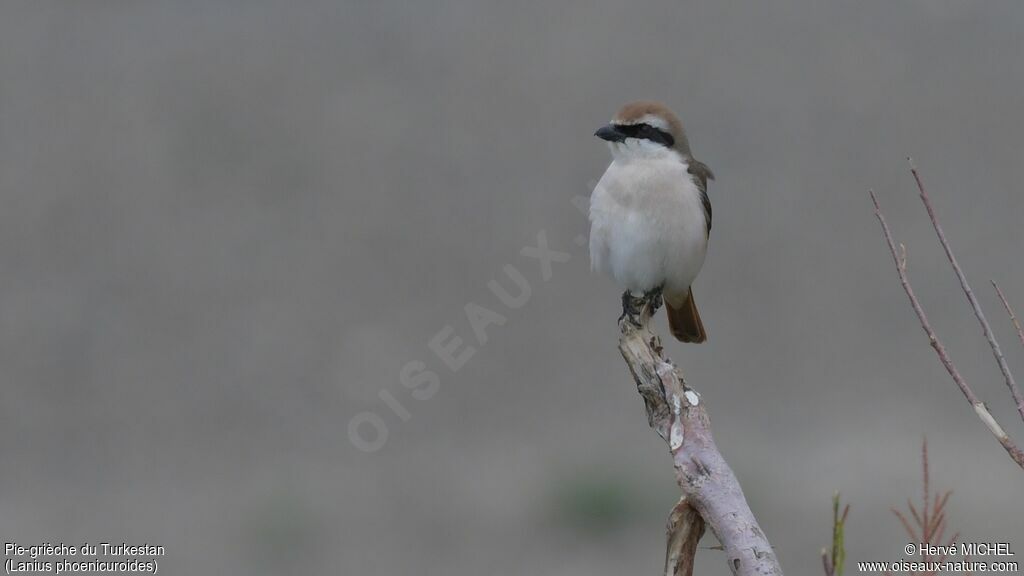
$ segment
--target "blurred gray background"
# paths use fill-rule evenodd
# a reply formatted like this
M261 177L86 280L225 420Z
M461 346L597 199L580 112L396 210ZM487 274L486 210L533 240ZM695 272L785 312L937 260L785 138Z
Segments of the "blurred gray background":
M610 279L590 274L587 251L573 242L588 226L571 199L586 196L610 157L593 133L627 99L661 98L684 118L696 155L719 175L710 190L716 218L708 261L694 289L711 339L705 346L667 345L709 404L717 439L789 574L819 574L819 549L830 541L830 495L838 489L853 506L847 529L849 560L900 560L906 538L889 509L920 493L920 441L930 439L933 486L953 489L950 526L970 541L1010 541L1021 554L1024 477L976 418L934 357L900 288L865 191L874 186L909 257L912 280L956 362L1007 429L1024 439L1000 376L919 204L904 157L915 156L959 256L1014 366L1024 376L1024 355L987 282L994 277L1024 312L1021 168L1024 163L1024 6L1017 2L908 2L438 1L413 2L5 2L0 9L0 451L0 541L103 541L163 544L162 574L654 575L662 567L664 518L678 495L665 445L647 427L643 407L615 348L619 293ZM510 311L486 287L508 264L532 286L527 305ZM447 327L476 353L456 372L432 353L429 340ZM551 247L570 255L544 281L536 261L519 253L543 232ZM436 393L422 401L401 383L402 368L415 361L437 376ZM503 315L481 345L464 316L471 301ZM351 442L349 424L375 414L388 437L364 422L355 433L384 443L368 453ZM722 552L704 549L697 560L700 574L728 574Z

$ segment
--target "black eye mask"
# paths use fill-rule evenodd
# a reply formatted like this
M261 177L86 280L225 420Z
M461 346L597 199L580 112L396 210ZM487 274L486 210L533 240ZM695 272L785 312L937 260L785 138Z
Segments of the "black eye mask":
M671 148L675 142L673 136L669 133L645 123L627 125L615 124L614 128L625 137L632 138L647 139L661 144L667 147Z

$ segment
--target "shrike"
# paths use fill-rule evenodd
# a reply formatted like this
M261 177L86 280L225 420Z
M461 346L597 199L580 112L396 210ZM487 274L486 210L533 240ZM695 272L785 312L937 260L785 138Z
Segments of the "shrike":
M704 263L711 227L712 211L707 192L707 181L715 177L708 167L694 158L681 123L677 116L662 103L642 101L626 104L609 123L594 134L609 143L613 159L592 193L590 204L591 227L589 243L592 269L609 273L626 291L623 295L623 315L635 316L632 294L641 295L656 307L659 294L664 298L671 334L680 341L698 343L706 341L706 333L695 303L691 286Z

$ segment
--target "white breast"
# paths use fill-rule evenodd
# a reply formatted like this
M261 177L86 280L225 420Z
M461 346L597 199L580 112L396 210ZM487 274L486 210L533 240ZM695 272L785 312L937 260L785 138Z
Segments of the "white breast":
M672 150L668 154L636 156L618 153L592 193L590 207L591 232L590 247L592 268L610 273L619 284L636 294L664 285L666 294L685 294L703 265L707 247L707 231L701 194L688 171L686 161Z

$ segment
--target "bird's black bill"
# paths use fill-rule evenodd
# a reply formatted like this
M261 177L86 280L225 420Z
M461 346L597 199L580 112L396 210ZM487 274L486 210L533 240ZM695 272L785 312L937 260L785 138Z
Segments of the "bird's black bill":
M627 136L619 130L615 125L609 124L600 128L595 132L595 136L610 142L623 142Z

